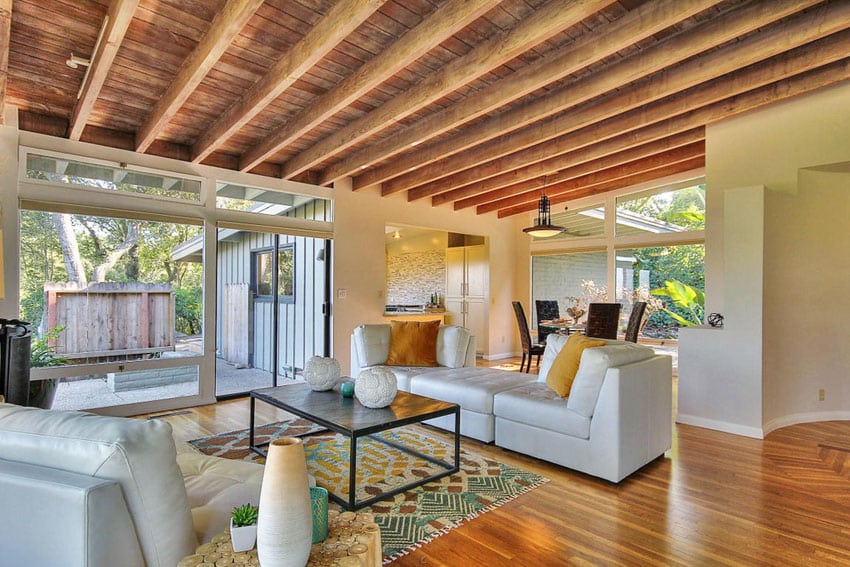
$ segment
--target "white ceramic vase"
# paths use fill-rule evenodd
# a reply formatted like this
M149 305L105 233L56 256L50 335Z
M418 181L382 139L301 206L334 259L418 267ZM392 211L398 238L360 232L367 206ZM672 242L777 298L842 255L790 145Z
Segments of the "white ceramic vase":
M359 374L355 383L354 394L363 406L370 408L380 408L388 406L394 399L397 393L397 379L391 370L380 367L364 370Z
M312 542L312 517L308 475L302 442L299 438L285 437L274 440L269 446L261 489L257 533L257 548L259 561L265 567L304 567L308 561Z
M339 363L336 359L317 356L313 356L306 362L303 374L308 385L315 391L326 391L332 389L336 384L341 374L341 368Z

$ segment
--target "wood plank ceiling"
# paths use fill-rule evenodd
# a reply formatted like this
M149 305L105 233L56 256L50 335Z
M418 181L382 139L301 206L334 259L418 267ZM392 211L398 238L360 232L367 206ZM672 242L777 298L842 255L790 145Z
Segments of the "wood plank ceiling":
M506 217L534 210L541 193L560 203L699 168L705 163L704 126L720 119L848 79L850 70L850 3L846 0L23 0L0 0L0 105L17 106L20 129L266 175L325 185L345 176L353 177L354 191L378 184L384 196L405 192L408 199ZM91 59L91 66L66 67L70 54Z

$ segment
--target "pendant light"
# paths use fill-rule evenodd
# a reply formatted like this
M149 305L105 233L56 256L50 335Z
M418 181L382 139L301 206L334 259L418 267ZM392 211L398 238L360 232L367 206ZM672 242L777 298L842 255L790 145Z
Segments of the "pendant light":
M541 195L538 206L538 215L534 225L523 229L523 232L537 238L546 238L554 236L567 230L563 227L554 225L551 222L550 204L549 199L546 195Z

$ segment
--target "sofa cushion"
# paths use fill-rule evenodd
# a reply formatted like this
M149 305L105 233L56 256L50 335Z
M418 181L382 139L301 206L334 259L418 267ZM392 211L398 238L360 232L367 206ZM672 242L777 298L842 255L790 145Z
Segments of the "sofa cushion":
M470 331L463 327L454 325L440 326L438 333L436 358L439 365L449 368L460 368L464 366L472 335Z
M230 513L234 507L249 503L258 506L264 467L257 463L214 457L197 453L186 452L177 454L177 463L182 473L190 507L195 531L199 541L206 542L229 526Z
M391 332L389 350L385 365L390 366L426 366L430 367L437 366L437 337L440 325L440 320L433 321L391 321Z
M415 376L411 380L411 393L459 404L464 410L486 414L493 414L493 396L497 393L534 380L533 375L479 367L466 367L455 369L435 370Z
M414 367L402 366L384 366L396 376L397 384L397 388L402 391L410 392L410 386L412 378L418 375L435 371L433 367L426 367L418 366Z
M587 348L600 347L606 344L603 341L586 337L580 334L573 334L568 340L556 357L546 377L546 385L562 397L566 397L569 393L580 364L582 354Z
M585 350L582 356L580 366L572 385L567 403L568 407L581 415L589 417L593 415L597 400L608 368L616 367L650 358L656 354L651 348L637 344L624 342Z
M579 414L568 407L567 401L545 385L539 382L531 382L503 392L496 394L494 398L494 413L499 418L525 424L532 426L583 439L588 439L590 434L590 418Z
M167 422L156 420L141 420L102 416L80 412L54 411L0 404L0 451L4 459L59 469L117 482L121 487L135 526L146 564L152 566L174 565L183 557L193 552L197 544L183 479L176 462L176 454L171 427Z
M391 326L387 324L363 324L354 329L355 341L359 362L362 367L384 364L386 362L389 351L391 331Z

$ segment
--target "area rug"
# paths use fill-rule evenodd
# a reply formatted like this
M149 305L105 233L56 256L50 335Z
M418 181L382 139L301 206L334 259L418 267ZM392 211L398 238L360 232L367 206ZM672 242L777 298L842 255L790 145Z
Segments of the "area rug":
M372 512L381 529L384 563L408 553L485 512L492 510L548 481L545 477L507 465L475 453L462 450L460 472L379 501L363 510ZM315 477L317 483L344 497L348 495L348 441L343 437L322 429L306 420L293 419L258 428L256 436L260 442L283 436L305 434L304 447L309 472ZM363 499L422 476L427 476L440 469L424 459L411 455L369 438L361 438L358 445L358 499ZM203 453L222 457L262 462L263 458L248 449L248 431L242 430L190 441L191 445ZM387 439L448 462L453 459L453 446L424 434L419 429L402 428L381 434Z

